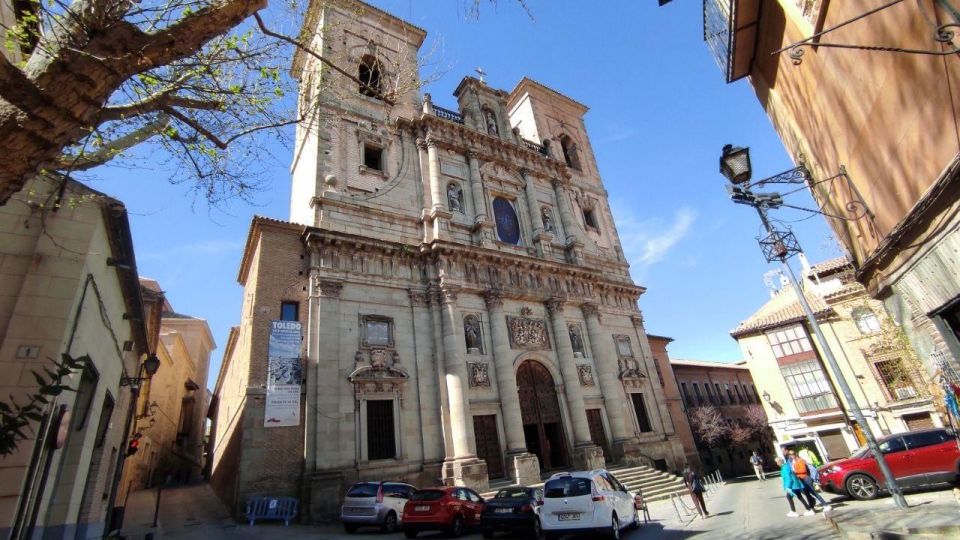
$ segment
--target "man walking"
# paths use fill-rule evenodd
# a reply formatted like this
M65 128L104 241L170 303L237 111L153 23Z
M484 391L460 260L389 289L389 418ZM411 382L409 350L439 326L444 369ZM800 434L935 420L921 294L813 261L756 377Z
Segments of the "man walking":
M703 494L705 490L701 480L697 474L688 465L684 470L683 479L701 519L705 519L710 516L706 509Z
M756 475L758 479L762 481L765 480L765 475L763 467L764 465L764 461L762 457L757 450L754 450L750 458L750 462L752 465Z
M803 447L798 451L798 456L806 462L809 466L810 477L815 484L818 480L819 473L818 469L822 464L817 455L807 447Z

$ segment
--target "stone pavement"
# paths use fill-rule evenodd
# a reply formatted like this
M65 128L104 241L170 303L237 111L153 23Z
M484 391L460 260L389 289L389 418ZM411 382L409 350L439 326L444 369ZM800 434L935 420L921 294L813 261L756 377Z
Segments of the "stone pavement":
M834 526L820 513L810 517L786 518L788 508L781 491L780 478L773 477L764 482L753 479L734 479L707 499L707 507L712 516L704 521L678 515L670 501L658 501L650 505L651 521L638 531L624 531L624 540L705 538L772 539L833 539L866 540L870 538L922 538L920 528L926 527L939 538L959 538L960 514L951 490L930 491L906 496L912 508L905 512L897 511L888 497L865 502L835 498ZM251 527L231 519L208 485L202 484L163 490L158 528L151 528L156 491L137 491L130 496L123 533L127 538L142 539L151 533L156 540L163 538L182 540L246 540L309 538L313 540L402 538L401 534L387 536L370 529L354 535L346 535L339 524L307 526L266 523ZM900 531L901 536L869 536L869 531ZM441 538L441 534L423 534L423 538ZM684 497L686 505L693 506L688 497ZM479 533L464 538L480 538Z

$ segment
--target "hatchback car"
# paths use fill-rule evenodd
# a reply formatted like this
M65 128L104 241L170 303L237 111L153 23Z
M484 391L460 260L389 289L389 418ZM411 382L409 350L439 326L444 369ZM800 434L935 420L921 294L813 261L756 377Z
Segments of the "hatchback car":
M634 495L629 492L614 476L604 469L585 472L559 473L552 476L544 485L544 503L540 510L540 518L546 540L554 540L565 534L599 534L612 539L618 539L623 528L628 527L635 528L639 527L639 519Z
M404 510L402 522L403 530L407 538L415 538L419 532L429 530L444 530L448 536L459 537L465 529L477 527L480 523L480 517L484 507L484 500L472 489L461 487L440 487L419 490L413 493Z
M360 482L352 485L347 492L341 510L341 520L347 533L352 533L362 526L374 526L379 527L385 532L394 532L398 529L405 505L411 494L417 490L413 485L397 482Z
M487 499L481 518L481 528L484 538L492 538L496 531L524 532L533 538L539 538L542 532L539 516L540 507L543 502L543 491L539 488L517 486L502 489L491 499Z
M878 440L879 447L894 476L903 489L945 483L956 483L960 469L960 453L955 435L944 429L930 429L886 436ZM875 498L881 490L883 478L875 459L865 446L848 458L830 462L820 468L819 484L823 490L863 500Z

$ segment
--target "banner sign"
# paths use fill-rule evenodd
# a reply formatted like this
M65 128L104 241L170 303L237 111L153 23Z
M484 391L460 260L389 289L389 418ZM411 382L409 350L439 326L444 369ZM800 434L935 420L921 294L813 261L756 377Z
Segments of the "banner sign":
M268 351L268 367L264 427L277 427L298 426L300 422L300 400L302 377L302 370L300 357L301 339L301 323L296 321L271 321Z

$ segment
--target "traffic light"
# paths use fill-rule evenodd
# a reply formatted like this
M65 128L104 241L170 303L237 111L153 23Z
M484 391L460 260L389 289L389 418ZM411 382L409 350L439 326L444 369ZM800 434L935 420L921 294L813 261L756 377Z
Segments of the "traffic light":
M134 437L129 441L128 446L126 452L126 456L129 457L137 453L140 444L139 437Z

